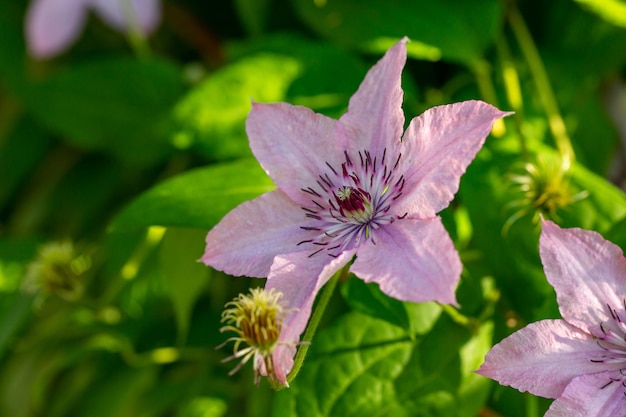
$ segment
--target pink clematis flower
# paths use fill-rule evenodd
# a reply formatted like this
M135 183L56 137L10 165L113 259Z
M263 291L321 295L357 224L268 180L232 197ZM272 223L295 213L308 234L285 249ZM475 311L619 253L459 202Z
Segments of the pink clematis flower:
M549 417L587 417L626 416L626 261L620 248L603 238L596 232L579 229L562 229L550 221L544 221L540 242L540 253L547 279L555 289L562 320L544 320L529 325L514 333L492 348L478 372L501 383L539 396L556 399L545 415Z
M27 12L25 30L29 52L34 56L40 58L49 58L66 50L77 38L85 23L90 9L95 12L112 27L121 32L128 32L135 26L145 34L152 32L160 21L160 0L33 0Z
M460 177L481 147L495 120L507 114L483 102L471 101L432 108L413 120L403 136L404 117L402 109L401 73L406 59L406 38L391 48L369 72L349 103L348 112L337 121L305 108L284 103L266 104L253 103L246 125L252 151L278 188L238 206L207 234L206 249L202 261L229 274L268 278L266 288L281 292L294 310L284 320L280 343L273 352L273 363L283 379L292 367L297 342L308 321L316 294L331 276L357 255L349 271L368 282L376 282L385 293L397 299L416 302L435 301L454 304L456 288L462 268L457 252L437 213L448 206L458 188Z

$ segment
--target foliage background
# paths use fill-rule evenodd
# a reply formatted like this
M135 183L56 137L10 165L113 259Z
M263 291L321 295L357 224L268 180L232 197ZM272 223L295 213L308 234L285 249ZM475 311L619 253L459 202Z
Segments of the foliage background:
M3 0L0 10L0 416L181 417L256 416L541 416L550 402L501 386L473 373L491 345L527 323L558 315L554 293L546 281L538 258L536 212L551 215L562 226L595 229L623 247L626 243L626 199L620 189L626 177L626 88L626 6L622 0L570 0L536 1L475 0L403 1L299 0L163 1L163 23L145 45L134 45L92 15L79 41L68 52L45 62L27 56L23 32L26 0ZM407 121L431 106L477 97L517 114L497 127L463 178L457 200L441 214L464 262L458 312L433 304L414 305L389 299L374 286L349 278L335 294L303 369L291 388L275 394L264 382L254 387L250 366L229 377L228 349L214 350L227 336L219 333L222 305L258 281L229 277L198 264L207 230L239 203L274 188L249 151L243 124L251 101L289 101L338 118L366 72L388 46L405 34L412 39L403 81ZM44 243L73 241L80 268L55 273L78 278L64 294L63 289L25 291L23 282ZM567 156L570 142L577 158L561 182L558 168L532 183L556 205L553 209L515 186L515 175L524 175L525 165Z

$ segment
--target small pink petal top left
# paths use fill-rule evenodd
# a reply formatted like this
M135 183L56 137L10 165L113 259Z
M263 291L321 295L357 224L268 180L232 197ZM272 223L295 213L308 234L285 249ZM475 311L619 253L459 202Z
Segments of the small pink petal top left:
M492 348L478 372L503 384L540 396L556 399L545 415L549 417L580 417L625 416L626 411L626 261L620 248L593 231L578 229L561 229L552 222L544 221L540 241L540 253L546 276L555 290L562 320L543 320L529 325L517 331Z
M350 100L347 112L338 121L316 113L309 109L284 103L262 104L254 102L246 123L251 150L278 188L238 206L208 233L202 262L229 274L268 278L266 287L284 293L284 299L294 311L286 318L283 327L284 344L278 345L274 361L287 373L291 366L296 340L305 328L316 293L331 276L357 255L349 271L368 282L376 282L386 294L397 299L416 302L433 301L456 304L455 291L462 268L457 252L437 213L448 206L459 186L460 177L481 147L495 120L508 114L480 101L471 101L436 107L413 119L403 135L404 117L402 103L401 75L406 59L406 38L396 43L368 73L357 91Z
M25 29L26 40L30 54L38 58L50 58L66 50L78 37L87 19L89 10L94 11L112 27L121 32L127 32L134 26L144 34L149 34L156 28L160 20L160 0L32 0L26 16Z

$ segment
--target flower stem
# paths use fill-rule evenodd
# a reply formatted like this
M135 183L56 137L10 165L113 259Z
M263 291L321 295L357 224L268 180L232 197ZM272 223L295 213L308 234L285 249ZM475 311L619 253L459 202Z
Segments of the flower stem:
M571 142L566 130L565 124L559 110L557 102L546 71L545 67L528 29L519 11L514 6L508 12L509 24L526 60L537 87L538 94L548 118L549 127L561 154L563 167L565 171L570 167L573 162L575 157Z
M537 417L539 416L538 405L538 398L532 394L526 393L525 396L526 413L526 417Z
M345 278L348 273L349 266L347 265L333 275L324 287L319 299L309 321L309 323L302 338L301 343L295 356L293 368L287 377L287 382L291 382L297 375L301 368L309 348L314 335L320 322L324 312L333 294L339 280Z
M499 107L496 91L491 76L491 68L489 63L484 60L478 60L471 65L470 68L473 73L481 96L488 102L497 107ZM502 137L507 132L504 124L503 119L497 119L494 123L492 133L496 137Z
M128 42L138 57L143 58L149 57L151 52L144 33L140 25L138 16L132 4L129 0L118 0L120 3L120 7L127 24L128 28L127 34L126 34Z
M455 323L468 329L472 332L479 327L479 323L476 319L466 316L453 306L445 304L440 304L442 309Z
M510 49L504 36L499 36L496 40L496 50L501 62L501 67L505 90L508 102L512 109L515 113L512 115L518 135L520 139L520 145L522 156L526 162L528 160L527 141L524 133L522 124L524 117L524 111L522 91L520 83L519 76L511 55Z

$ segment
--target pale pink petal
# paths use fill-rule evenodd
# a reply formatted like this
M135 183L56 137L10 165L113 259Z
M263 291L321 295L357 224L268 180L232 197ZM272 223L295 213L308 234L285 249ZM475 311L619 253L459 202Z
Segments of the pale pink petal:
M93 8L103 20L119 31L124 32L128 30L131 21L136 21L143 34L151 33L159 23L161 15L160 4L160 0L89 0Z
M467 101L432 108L412 120L402 139L400 166L397 172L404 172L405 184L403 196L393 206L393 212L400 214L408 213L409 217L424 218L431 217L448 206L458 189L461 176L482 146L493 125L494 121L509 114L481 101Z
M356 151L367 150L374 156L381 156L385 147L392 149L399 146L399 142L404 128L404 114L401 107L403 95L401 87L401 75L406 59L406 46L407 38L403 38L385 53L375 66L371 68L355 94L351 97L347 113L340 118L340 122L345 126L350 137L352 147Z
M331 276L335 273L353 257L355 251L347 251L336 258L320 255L309 257L310 252L306 251L277 256L269 274L266 284L266 290L274 289L282 292L283 296L281 300L286 303L286 308L294 309L285 319L278 344L273 353L273 357L276 375L281 383L286 384L286 376L291 370L296 349L296 344L299 340L308 323L313 302L318 292Z
M503 340L489 351L484 362L477 373L493 379L504 385L509 385L521 391L527 391L533 394L549 398L558 398L573 378L587 373L603 371L608 366L602 363L592 362L591 358L600 357L602 350L593 337L562 320L543 320L524 327Z
M448 304L456 304L455 291L462 269L460 260L448 233L443 226L440 217L425 220L403 219L372 232L372 236L357 250L357 257L350 271L367 282L377 282L383 292L396 299L415 302L436 301Z
M244 275L252 277L265 277L269 274L275 255L301 250L296 244L310 237L312 232L303 230L299 227L304 218L303 211L296 205L280 190L275 190L243 203L228 213L208 234L206 238L207 245L201 261L208 265L232 275Z
M316 181L319 181L319 175L332 172L326 163L338 167L344 159L343 150L347 149L334 132L337 121L314 112L307 108L284 103L266 104L253 103L253 107L246 121L246 126L251 149L260 163L279 188L285 192L291 199L303 205L311 205L310 195L303 192L300 188L317 187Z
M64 51L75 41L83 27L87 16L86 4L87 0L33 0L26 14L25 34L29 52L34 56L40 58L49 58Z
M615 376L608 372L586 375L575 378L572 381L566 388L562 395L554 401L545 415L545 417L626 417L626 404L625 389L620 380L607 385L610 381L611 376Z
M562 229L550 221L543 221L540 242L540 253L546 277L557 293L557 300L562 317L571 324L599 337L603 336L599 323L612 319L609 307L622 311L624 307L624 288L626 288L626 261L620 248L616 245L606 240L596 232L576 228Z

